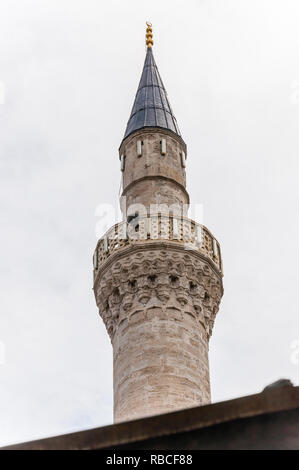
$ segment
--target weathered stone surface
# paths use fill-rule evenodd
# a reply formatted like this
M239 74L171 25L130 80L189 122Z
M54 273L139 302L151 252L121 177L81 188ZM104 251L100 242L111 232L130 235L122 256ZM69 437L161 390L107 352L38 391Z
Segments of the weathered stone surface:
M189 203L189 197L185 188L186 184L186 172L182 165L181 158L182 151L186 153L186 147L181 138L173 133L166 130L149 128L140 130L127 138L123 143L120 149L120 155L125 155L125 169L123 175L123 196L127 197L126 209L132 204L142 204L148 209L150 204L173 204L178 203L182 205ZM161 151L160 143L162 139L166 139L166 155L162 156ZM137 157L137 142L139 139L142 143L142 156Z
M146 244L139 246L137 252L127 253L119 259L111 260L107 269L99 277L95 285L95 293L98 307L112 341L114 360L114 411L115 421L121 421L209 403L210 399L209 369L208 362L208 343L222 294L221 275L211 268L209 264L181 248L148 250Z
M143 128L128 136L122 143L119 151L122 164L122 182L123 189L121 203L123 222L106 233L97 245L94 258L94 290L99 311L109 333L113 348L114 378L114 421L123 421L206 404L210 402L210 390L208 352L208 344L223 291L222 286L222 264L219 244L206 228L189 220L187 216L189 198L186 188L185 159L186 155L186 145L180 137L167 129L155 128ZM161 206L152 212L153 205Z

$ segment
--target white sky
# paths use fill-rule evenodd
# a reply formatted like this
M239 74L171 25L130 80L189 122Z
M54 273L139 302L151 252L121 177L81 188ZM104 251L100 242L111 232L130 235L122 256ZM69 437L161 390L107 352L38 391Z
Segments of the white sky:
M108 0L2 0L0 7L0 90L5 87L4 103L0 105L0 212L1 216L0 313L0 342L6 350L0 365L0 445L104 425L112 422L112 353L109 339L96 308L92 290L92 255L95 245L95 209L99 203L116 203L120 180L118 152L139 80L145 55L144 37L146 19L153 22L155 58L188 149L187 179L191 202L204 204L204 222L221 243L225 272L224 283L225 291L210 345L210 361L213 402L258 392L266 385L284 376L299 383L299 355L294 342L299 339L298 284L298 245L299 53L299 3L295 0L196 0L180 1Z

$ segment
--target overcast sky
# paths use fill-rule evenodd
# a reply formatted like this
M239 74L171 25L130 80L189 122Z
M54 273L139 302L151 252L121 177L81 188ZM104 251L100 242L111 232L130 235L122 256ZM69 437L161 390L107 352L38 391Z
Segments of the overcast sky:
M153 22L155 58L188 149L187 186L192 202L204 204L204 222L221 243L224 265L224 293L210 345L212 400L217 401L259 392L268 384L284 376L299 384L298 238L299 102L299 5L297 0L162 0L108 0L2 0L0 7L0 185L1 242L0 286L0 445L104 425L112 423L112 351L109 338L98 314L92 291L92 256L96 241L96 207L102 203L117 204L120 177L118 152L139 80L145 55L144 37L146 19Z

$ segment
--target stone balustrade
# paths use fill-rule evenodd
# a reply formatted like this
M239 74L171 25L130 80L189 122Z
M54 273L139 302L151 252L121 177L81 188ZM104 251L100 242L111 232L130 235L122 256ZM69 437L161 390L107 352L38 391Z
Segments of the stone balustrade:
M143 244L149 242L161 242L165 241L183 246L187 250L196 250L212 261L214 265L220 272L223 276L223 270L219 243L206 227L188 218L169 215L158 214L150 217L143 216L134 218L129 222L121 222L111 227L98 242L94 255L94 277L112 254L124 249L135 244Z

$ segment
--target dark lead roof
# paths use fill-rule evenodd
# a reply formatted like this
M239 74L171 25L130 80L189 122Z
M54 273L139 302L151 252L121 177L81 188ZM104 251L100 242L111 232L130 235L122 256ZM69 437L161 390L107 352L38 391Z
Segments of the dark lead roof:
M127 126L124 137L125 138L136 130L146 127L156 127L168 129L180 136L180 132L174 115L169 102L165 88L162 81L156 64L153 55L152 48L148 47L141 78L129 120Z

